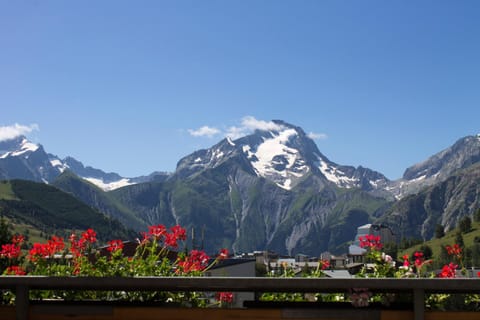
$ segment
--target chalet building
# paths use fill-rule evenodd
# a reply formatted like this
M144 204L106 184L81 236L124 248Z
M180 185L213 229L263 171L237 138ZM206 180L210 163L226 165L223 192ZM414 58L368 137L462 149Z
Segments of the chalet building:
M255 268L256 260L254 259L225 259L220 261L213 267L206 272L204 276L211 277L256 277L256 272ZM255 300L255 292L233 292L234 299L231 307L238 308L242 308L245 301L251 301Z
M379 236L383 244L390 243L396 243L397 239L391 228L385 225L381 224L366 224L357 228L357 233L354 239L353 244L349 246L349 250L348 255L350 263L363 263L366 250L360 247L360 242L359 238L370 234L371 235Z
M383 244L390 243L396 243L397 239L393 231L389 226L381 224L366 224L357 228L357 233L354 240L353 244L359 246L360 244L359 238L365 236L369 234L377 236L380 236L381 241Z

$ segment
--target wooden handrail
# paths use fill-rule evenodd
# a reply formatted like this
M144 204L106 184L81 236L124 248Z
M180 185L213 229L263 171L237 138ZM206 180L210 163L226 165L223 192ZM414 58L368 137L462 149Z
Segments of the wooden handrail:
M461 278L451 279L427 278L408 278L404 279L392 278L350 278L346 279L326 278L277 278L255 277L60 277L38 276L0 276L0 288L7 289L14 289L19 286L25 286L30 289L85 290L113 290L136 291L246 291L269 292L345 292L352 288L368 288L372 291L391 292L411 292L415 289L421 289L426 292L447 293L480 293L480 279Z

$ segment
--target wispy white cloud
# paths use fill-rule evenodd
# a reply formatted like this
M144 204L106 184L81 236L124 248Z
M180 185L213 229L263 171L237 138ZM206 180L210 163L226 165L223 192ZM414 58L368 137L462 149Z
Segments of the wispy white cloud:
M240 138L248 134L244 127L239 127L233 126L229 128L228 128L225 134L225 136L226 136L233 140Z
M283 130L284 126L278 123L271 121L266 121L257 119L252 116L245 116L240 120L240 125L236 126L232 126L222 130L215 128L216 127L203 126L196 130L189 129L188 131L192 136L199 137L205 137L203 136L212 137L218 135L223 135L233 140L243 137L252 133L256 130L269 131L278 131ZM321 133L317 133L311 132L307 135L312 139L317 140L324 140L328 138L327 134Z
M221 132L219 129L212 127L207 126L203 126L198 129L194 130L192 129L188 129L188 131L192 136L199 137L203 137L205 136L210 138L220 133Z
M324 140L328 138L327 134L323 133L318 133L310 132L307 136L312 139L315 140Z
M242 119L242 126L253 131L258 129L267 131L268 130L280 130L284 127L271 121L269 121L257 120L257 119L251 116L247 116Z
M40 127L36 124L27 125L23 125L16 123L16 124L9 126L1 126L0 129L0 141L4 141L13 139L22 135L24 135L29 133L33 131L38 131Z
M236 139L242 137L251 133L257 130L266 130L264 131L273 130L280 130L284 127L278 124L271 121L258 120L252 116L247 116L242 119L240 126L233 126L227 129L225 135L232 139Z

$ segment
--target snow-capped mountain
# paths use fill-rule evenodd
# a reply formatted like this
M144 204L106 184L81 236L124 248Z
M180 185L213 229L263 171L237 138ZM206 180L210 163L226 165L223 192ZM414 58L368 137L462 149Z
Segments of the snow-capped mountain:
M48 183L52 182L55 178L66 170L70 170L80 177L96 185L105 191L113 190L125 186L148 181L165 179L168 175L167 173L155 172L148 176L129 178L122 177L116 173L107 173L101 170L90 167L86 167L80 162L71 157L66 157L64 160L52 154L46 153L42 145L33 143L23 136L0 142L0 178L5 179L22 179Z
M51 160L41 145L33 143L25 138L24 135L10 140L0 141L0 177L3 179L22 179L43 182L48 182L55 178L59 173L59 169L53 165L52 166Z
M476 163L480 162L480 133L475 136L467 136L458 140L455 144L430 157L426 160L420 163L414 165L406 169L402 178L391 183L387 188L388 191L393 193L398 200L406 195L415 193L426 187L442 182L458 170L466 168Z
M278 186L286 190L291 190L309 175L318 175L341 188L360 188L370 191L385 188L389 182L387 178L378 172L365 168L339 165L331 161L319 151L314 141L309 138L302 129L282 121L274 120L275 127L268 130L257 130L252 134L233 141L228 137L211 148L195 152L179 161L176 173L181 176L189 176L206 169L214 168L233 158L248 165L249 169L258 176L273 182Z
M355 235L357 225L377 221L395 224L404 235L429 238L432 232L430 227L439 223L453 227L459 217L467 215L478 205L480 197L477 190L480 160L480 135L461 138L452 146L422 162L407 169L402 179L390 181L380 173L367 168L340 165L328 159L302 129L282 121L272 121L266 128L233 140L227 137L210 148L196 151L180 160L173 174L158 173L133 179L89 167L70 157L63 159L45 152L44 148L21 137L0 143L0 179L23 179L50 183L108 215L119 218L122 222L139 230L150 223L181 224L190 229L204 225L206 234L215 235L207 238L205 248L215 249L226 244L236 251L268 249L291 254L297 252L317 254L325 250L336 252ZM82 182L78 176L106 190L112 190L122 186L126 186L108 196L88 183ZM164 180L168 183L139 183Z
M361 166L357 167L336 164L320 152L313 140L309 138L301 128L275 119L272 127L267 130L257 130L252 134L234 140L226 138L210 148L194 152L180 160L174 175L178 177L187 177L208 169L214 168L228 161L235 161L257 176L272 182L283 189L291 190L310 175L319 176L340 188L358 188L382 196L400 199L407 195L417 192L423 188L442 181L455 171L480 161L480 135L466 137L459 140L452 146L442 151L423 162L412 166L406 170L402 178L394 181L389 181L383 174ZM0 142L0 179L24 179L49 183L67 169L80 177L107 191L134 184L151 181L164 181L172 175L164 172L155 172L146 176L128 178L84 165L79 161L71 157L62 159L45 151L42 145L31 142L23 136Z
M40 147L40 146L29 141L25 137L21 136L14 139L3 141L0 142L0 159L4 159L8 157L16 157L37 151Z

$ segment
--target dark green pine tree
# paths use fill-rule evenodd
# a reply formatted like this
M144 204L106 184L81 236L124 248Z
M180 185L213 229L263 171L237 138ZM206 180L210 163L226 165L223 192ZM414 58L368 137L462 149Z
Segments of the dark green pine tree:
M445 236L445 234L444 227L442 225L438 224L437 224L435 228L435 238L439 239Z
M433 251L432 251L431 247L425 244L424 244L420 247L419 251L421 251L422 252L425 259L431 259L433 255Z
M476 222L480 222L480 208L478 208L474 214L474 221Z
M458 226L461 232L463 233L467 233L471 231L472 226L472 222L470 217L469 216L465 216L459 221Z
M3 216L0 219L0 246L3 244L10 243L12 236L13 236L10 230L11 230L11 227Z
M459 245L461 248L463 252L465 249L465 245L461 231L457 231L456 235L455 236L455 243Z
M452 257L449 256L445 246L442 245L440 248L440 256L435 259L434 260L434 266L439 269L441 268L452 261Z
M472 258L472 267L476 267L476 268L480 267L480 242L474 242L471 248Z

